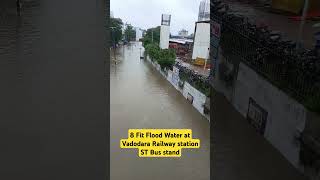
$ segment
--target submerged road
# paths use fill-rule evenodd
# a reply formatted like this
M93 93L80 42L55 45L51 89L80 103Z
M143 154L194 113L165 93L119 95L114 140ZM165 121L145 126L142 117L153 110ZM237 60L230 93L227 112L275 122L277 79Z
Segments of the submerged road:
M147 62L139 59L140 50L141 44L135 43L133 46L120 49L117 56L118 64L116 65L112 62L110 65L110 114L111 118L110 121L111 169L111 180L136 179L146 179L161 180L165 179L202 180L210 180L210 149L209 145L210 139L210 124L184 97ZM182 158L139 158L136 149L120 149L120 139L127 138L127 131L131 128L155 128L192 129L194 138L200 139L201 143L200 149L182 149Z

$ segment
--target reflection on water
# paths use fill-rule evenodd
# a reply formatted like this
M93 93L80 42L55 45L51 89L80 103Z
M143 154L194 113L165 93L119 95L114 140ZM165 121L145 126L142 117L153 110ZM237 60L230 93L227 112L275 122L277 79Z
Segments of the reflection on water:
M119 49L119 56L116 58L121 61L116 65L111 62L110 71L110 91L111 105L110 110L111 120L110 124L111 128L111 180L134 179L148 179L161 180L165 179L202 180L209 180L210 159L209 154L210 150L209 145L210 132L209 122L183 98L181 94L174 89L167 81L146 62L140 60L139 56L141 44L135 44L131 46ZM169 158L159 159L139 158L137 155L137 150L120 149L119 142L121 138L126 138L128 128L187 128L192 129L194 138L199 138L201 142L201 149L183 149L181 158L173 159Z

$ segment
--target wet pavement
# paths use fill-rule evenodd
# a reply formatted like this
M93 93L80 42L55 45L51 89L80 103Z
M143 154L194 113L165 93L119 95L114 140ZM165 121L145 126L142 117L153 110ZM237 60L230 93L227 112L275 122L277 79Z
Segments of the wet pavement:
M202 180L210 180L210 150L209 146L210 138L210 125L207 119L202 116L184 97L147 62L139 59L140 49L141 45L135 44L137 46L126 47L123 49L119 49L118 64L110 63L110 91L111 105L110 110L111 120L110 124L111 134L111 180L138 179L146 179L161 180L165 179ZM199 138L201 142L201 149L182 149L182 158L139 158L136 149L120 149L120 139L127 137L127 131L131 128L176 128L181 129L185 128L192 129L194 138Z

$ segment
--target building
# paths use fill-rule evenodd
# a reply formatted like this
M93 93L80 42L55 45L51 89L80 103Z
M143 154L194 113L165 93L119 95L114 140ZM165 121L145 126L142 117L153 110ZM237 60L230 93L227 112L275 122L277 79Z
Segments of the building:
M110 12L110 17L113 18L114 18L113 12L111 10Z
M193 40L188 39L170 38L169 41L169 48L174 49L175 49L177 57L178 56L184 56L189 53L192 49Z
M188 35L188 31L184 29L183 29L179 31L178 35L183 38L187 37Z
M208 0L204 0L200 2L199 10L198 21L205 21L210 20L210 1Z

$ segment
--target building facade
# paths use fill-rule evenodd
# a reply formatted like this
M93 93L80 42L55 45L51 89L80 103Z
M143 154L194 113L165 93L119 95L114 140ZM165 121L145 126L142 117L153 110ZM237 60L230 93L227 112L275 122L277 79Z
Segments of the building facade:
M184 38L188 36L188 31L184 29L180 30L178 34L179 36Z

